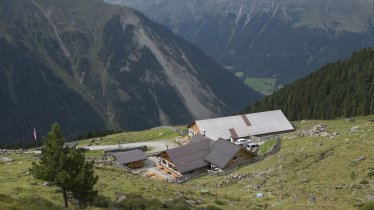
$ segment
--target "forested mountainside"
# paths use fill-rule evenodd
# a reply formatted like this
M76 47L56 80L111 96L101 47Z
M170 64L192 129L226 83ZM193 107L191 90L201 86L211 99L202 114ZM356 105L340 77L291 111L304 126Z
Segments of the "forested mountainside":
M234 73L238 73L244 81L249 77L264 77L277 79L277 84L284 84L303 77L326 64L344 58L348 58L354 51L374 45L374 3L370 0L283 0L192 0L185 1L174 0L105 0L115 4L123 4L138 9L154 20L169 27L172 31L197 45L221 64Z
M243 85L232 75L228 73L199 49L183 39L176 36L166 28L151 21L140 13L127 7L110 5L98 0L1 0L0 5L0 114L1 121L0 132L0 143L31 142L33 127L37 129L39 137L45 133L53 122L59 122L67 138L84 132L109 129L118 130L137 130L165 124L176 124L187 123L194 119L223 115L240 109L247 104L256 100L260 97L257 93Z
M282 109L285 114L290 120L305 119L332 119L338 117L347 117L372 114L374 113L374 48L368 48L354 53L350 59L326 65L306 78L293 82L282 89L247 108L245 112L253 112L276 109Z

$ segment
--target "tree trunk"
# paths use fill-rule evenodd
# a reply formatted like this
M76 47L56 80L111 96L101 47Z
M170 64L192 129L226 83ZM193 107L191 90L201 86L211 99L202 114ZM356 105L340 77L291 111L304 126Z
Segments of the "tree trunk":
M67 208L68 208L67 191L66 193L66 191L63 187L62 190L64 202L64 207Z

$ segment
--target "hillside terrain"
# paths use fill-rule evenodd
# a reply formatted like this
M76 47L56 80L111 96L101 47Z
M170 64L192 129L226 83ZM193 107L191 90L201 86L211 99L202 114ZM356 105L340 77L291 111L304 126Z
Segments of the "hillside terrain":
M183 39L176 36L166 28L151 21L140 13L127 7L110 5L98 0L23 0L19 1L3 0L0 4L0 116L3 122L0 128L1 144L31 141L33 128L37 128L38 136L44 135L51 124L58 121L69 139L81 133L100 130L139 130L167 124L185 124L197 119L212 117L226 114L239 110L245 105L258 99L260 95L239 82L235 76L228 73L199 49Z
M373 201L374 191L373 173L374 175L374 155L374 115L348 120L344 119L323 121L303 121L293 122L298 131L286 134L282 138L282 147L280 151L264 160L237 170L225 176L205 176L188 182L184 184L175 184L159 182L126 172L118 168L97 165L94 170L99 176L97 187L101 195L106 196L115 203L119 197L125 195L140 194L149 202L155 199L167 203L178 201L181 209L210 209L218 209L357 209ZM0 174L1 189L0 194L0 205L5 209L39 209L45 204L47 209L59 209L62 204L61 194L54 186L43 186L43 182L35 179L27 173L32 161L37 160L37 155L27 154L9 154L0 156L14 159L9 162L0 162L0 171L5 172ZM298 136L302 131L311 129L317 125L322 125L331 136ZM264 193L264 198L256 198L256 193ZM89 209L101 209L90 204ZM132 204L141 206L137 201Z
M249 113L254 112L277 109L281 109L290 120L305 119L333 119L337 117L347 117L372 114L374 113L374 48L369 48L354 53L350 59L344 60L339 60L338 62L326 65L319 70L304 78L294 82L286 86L282 89L254 104L248 107L245 111Z
M193 0L186 1L174 0L159 0L155 1L143 0L105 0L114 4L123 4L138 9L154 20L168 27L175 33L185 38L198 46L233 73L240 72L246 72L243 81L248 77L276 78L278 84L284 84L307 75L327 63L343 58L347 58L353 51L374 45L374 3L370 0L317 0L313 1L305 0L239 0L235 1L229 0Z

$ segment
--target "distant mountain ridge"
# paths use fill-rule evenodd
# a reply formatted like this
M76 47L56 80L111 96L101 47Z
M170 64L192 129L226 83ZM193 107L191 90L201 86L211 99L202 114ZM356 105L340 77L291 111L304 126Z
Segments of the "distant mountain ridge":
M130 8L110 5L98 0L23 0L17 1L5 0L0 2L0 116L2 123L0 127L1 143L30 142L33 128L37 128L39 136L45 134L51 124L58 121L67 137L90 131L110 129L140 130L164 124L183 124L196 119L222 115L241 109L244 105L259 99L260 95L240 83L235 77L227 72L195 46L176 36L164 27L151 21L140 13Z
M340 117L347 117L374 114L374 48L369 48L354 53L350 59L349 59L326 65L319 70L300 80L293 82L277 92L250 106L244 111L248 113L276 109L282 109L285 114L290 120L311 119L332 119Z
M322 0L311 1L307 0L193 0L186 1L171 0L105 0L114 4L123 4L138 9L154 20L169 27L172 31L197 45L222 65L234 72L245 72L247 77L270 77L278 79L278 84L284 84L305 76L327 63L344 58L348 58L353 51L374 45L374 3L370 0L332 0L328 1Z

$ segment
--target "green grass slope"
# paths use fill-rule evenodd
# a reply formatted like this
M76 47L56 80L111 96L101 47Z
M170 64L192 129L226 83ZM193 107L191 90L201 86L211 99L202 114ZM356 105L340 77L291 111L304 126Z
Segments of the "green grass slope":
M91 141L95 141L95 145L104 145L122 143L129 143L147 141L157 140L164 139L170 139L179 136L179 133L171 129L165 128L159 128L161 129L156 129L140 131L125 132L109 135L102 137L79 140L79 142L78 146L84 146L88 145ZM96 140L99 139L99 141Z
M180 185L152 181L146 178L131 174L119 169L105 166L96 166L95 171L100 177L96 187L102 195L107 196L112 200L117 200L120 195L133 193L140 194L147 199L157 198L163 202L167 202L174 198L182 197L190 202L193 209L206 209L210 206L214 206L224 209L354 209L368 205L373 195L374 183L373 179L374 169L374 115L356 118L353 122L344 119L324 121L301 121L294 123L297 129L309 129L318 124L325 124L328 133L338 132L334 138L318 137L298 137L297 132L285 134L282 139L282 148L277 154L268 157L263 161L244 167L225 176L205 176ZM0 176L1 190L0 203L13 203L11 207L4 205L6 209L18 209L12 207L19 205L18 210L24 206L16 201L34 195L53 203L57 206L62 206L62 197L55 187L48 187L42 186L43 182L36 180L26 173L35 157L28 154L15 154L9 156L16 161L0 164ZM355 126L359 126L359 132L352 133L350 129ZM264 193L264 198L257 198L256 193ZM100 209L97 207L91 206L87 209Z

